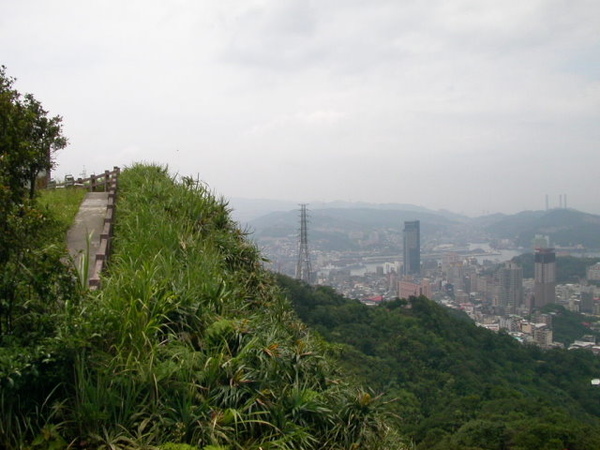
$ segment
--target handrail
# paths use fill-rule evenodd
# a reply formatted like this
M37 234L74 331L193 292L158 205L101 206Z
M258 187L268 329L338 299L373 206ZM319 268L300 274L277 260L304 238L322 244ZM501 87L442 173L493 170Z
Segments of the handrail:
M90 178L82 180L82 184L89 181L89 187L90 191L94 191L98 185L97 180L100 178L104 178L105 191L108 190L108 200L103 229L100 235L100 241L98 249L96 253L92 268L92 273L88 281L89 290L98 290L101 286L101 282L100 275L107 264L112 250L112 240L114 228L116 203L117 198L118 178L120 171L120 167L114 167L113 172L106 171L101 175L97 176L93 175Z
M120 167L115 166L112 171L107 170L103 173L96 175L94 174L86 178L78 178L77 180L69 181L65 181L61 183L54 183L49 186L51 188L68 188L66 187L85 188L92 192L94 192L102 187L104 191L109 191L111 185L118 177L120 173Z

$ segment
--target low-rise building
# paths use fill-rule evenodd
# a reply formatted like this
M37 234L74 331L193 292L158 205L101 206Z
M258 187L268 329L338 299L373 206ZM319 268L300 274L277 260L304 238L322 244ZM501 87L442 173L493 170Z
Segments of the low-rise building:
M587 279L591 281L600 281L600 262L597 263L587 268L586 275L587 275Z
M415 280L415 281L402 280L398 282L398 297L407 299L412 296L417 297L422 295L431 299L432 293L431 285L428 279L423 279L419 282Z

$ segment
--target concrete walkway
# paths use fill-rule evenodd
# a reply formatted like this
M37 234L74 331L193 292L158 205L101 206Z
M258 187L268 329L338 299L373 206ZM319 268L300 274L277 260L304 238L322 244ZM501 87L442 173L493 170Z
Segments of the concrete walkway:
M100 237L103 230L108 201L108 192L91 192L86 195L75 218L74 223L67 233L67 245L69 253L79 268L88 247L87 241L90 236L89 247L89 265L88 278L92 275L95 259L100 243Z

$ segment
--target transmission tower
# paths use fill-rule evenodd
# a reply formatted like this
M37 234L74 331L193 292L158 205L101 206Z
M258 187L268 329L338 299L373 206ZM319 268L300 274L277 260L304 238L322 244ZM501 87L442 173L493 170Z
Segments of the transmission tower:
M301 280L307 283L311 283L311 265L308 247L307 214L307 204L300 204L300 223L299 248L297 265L296 270L296 279Z

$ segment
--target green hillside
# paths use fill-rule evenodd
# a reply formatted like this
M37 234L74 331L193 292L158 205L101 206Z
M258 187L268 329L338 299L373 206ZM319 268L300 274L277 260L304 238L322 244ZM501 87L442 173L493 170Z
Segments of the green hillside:
M377 307L368 307L356 301L345 299L326 287L311 287L280 275L279 283L289 295L300 317L330 342L338 344L338 355L344 366L362 382L382 393L402 419L401 431L413 438L419 449L585 449L600 448L600 390L589 382L600 376L600 360L590 352L561 350L543 351L536 347L523 346L506 334L495 334L424 298L394 301Z
M527 248L531 247L535 234L549 235L552 245L571 246L580 244L588 248L600 248L600 216L569 209L556 209L548 211L527 211L508 216L498 216L496 220L486 225L485 229L492 237L514 239L517 245Z
M113 256L101 290L92 293L79 284L72 269L60 262L65 251L54 240L48 244L46 228L64 230L46 209L33 205L22 230L31 237L18 260L2 267L0 317L0 443L2 448L70 448L255 449L406 449L411 441L420 449L600 449L600 391L589 382L600 375L600 360L589 352L546 351L521 345L508 336L494 334L423 298L396 301L372 308L336 295L330 288L310 286L265 272L260 253L231 219L226 202L216 198L200 183L188 178L177 183L163 167L137 165L121 173ZM7 310L7 294L11 294L12 310ZM16 271L17 263L28 270Z
M235 449L403 448L403 443L388 420L385 405L368 391L348 382L326 355L330 346L318 339L299 320L262 265L260 254L230 218L227 205L190 178L178 183L161 167L138 165L121 172L114 251L101 291L83 292L69 299L47 296L52 305L52 328L38 326L36 341L21 342L3 334L0 341L0 440L3 448L64 448L68 442L75 448L176 448Z

